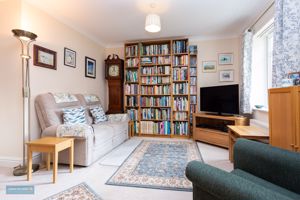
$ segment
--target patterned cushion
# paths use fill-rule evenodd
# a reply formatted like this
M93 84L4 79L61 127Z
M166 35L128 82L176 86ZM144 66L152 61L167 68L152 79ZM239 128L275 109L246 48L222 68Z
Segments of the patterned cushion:
M52 94L54 98L56 103L62 103L75 102L79 100L73 95L74 94L65 93L54 93Z
M84 97L86 102L91 103L92 102L96 102L100 101L99 97L95 95L91 94L85 94Z
M93 117L95 125L96 124L98 124L100 122L107 121L107 117L104 112L101 106L99 105L100 106L92 107L91 106L90 111Z
M78 107L80 108L67 108L63 109L63 118L64 124L74 124L87 123L85 113L85 109L82 107Z

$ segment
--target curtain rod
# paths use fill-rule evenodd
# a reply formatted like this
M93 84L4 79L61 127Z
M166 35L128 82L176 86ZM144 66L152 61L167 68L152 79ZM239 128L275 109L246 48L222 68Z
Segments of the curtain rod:
M268 7L258 18L248 30L252 30L253 28L265 14L270 10L273 5L274 5L275 1L273 1L270 5L269 7L268 5Z

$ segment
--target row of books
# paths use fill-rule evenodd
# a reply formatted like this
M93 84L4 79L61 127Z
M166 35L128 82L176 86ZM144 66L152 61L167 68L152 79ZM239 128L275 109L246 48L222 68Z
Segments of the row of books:
M179 56L174 56L173 63L174 66L183 65L188 65L188 56L186 55L183 55Z
M160 74L164 74L169 75L170 73L170 66L144 66L143 68L142 66L141 73L143 75L149 75Z
M190 68L190 76L197 76L197 69L195 68Z
M188 80L188 71L187 67L182 67L184 68L174 68L173 71L173 80Z
M153 134L170 135L171 133L171 129L170 122L168 121L157 122L147 121L142 121L140 122L141 126L141 133L148 134Z
M190 85L197 85L197 77L190 77Z
M142 46L141 49L141 55L155 55L166 54L170 54L169 45L167 44L155 44L157 45L152 45Z
M190 54L197 54L197 45L191 45L190 44L189 49Z
M174 134L177 135L187 135L188 133L188 122L174 122L173 125Z
M139 59L137 58L130 58L126 60L126 66L129 67L138 67L139 63Z
M168 96L164 96L162 97L142 97L140 100L141 107L142 106L160 106L164 107L166 106L170 106L170 97Z
M134 135L137 135L139 131L139 122L135 121L133 124L133 129Z
M156 94L157 95L166 95L170 94L170 86L164 85L163 86L159 86L155 85L156 86L141 86L141 94L148 95Z
M186 112L174 112L174 113L173 117L174 115L174 120L188 120L188 113Z
M197 107L197 105L190 105L190 111L191 115L192 113L196 113Z
M192 85L190 87L190 94L192 95L193 94L197 94L197 87Z
M126 81L129 82L138 82L138 72L136 71L130 71L132 70L126 72Z
M129 116L130 120L138 120L138 110L136 109L128 109L127 112Z
M173 53L186 53L187 51L187 41L185 40L177 40L179 41L174 41L173 44Z
M138 106L138 100L137 96L129 96L131 97L127 97L126 102L127 104L125 105L130 106Z
M196 104L197 102L197 96L196 95L194 96L191 95L190 98L190 103L192 104Z
M173 110L176 111L187 111L188 109L188 98L186 97L175 97L173 100Z
M137 56L138 54L138 45L132 45L130 46L126 46L125 51L125 56L128 57L133 56Z
M170 120L171 117L170 116L171 110L169 109L159 109L147 108L143 108L145 109L141 109L142 120Z
M190 66L195 67L197 64L197 57L195 56L190 56Z
M141 77L142 84L165 84L170 83L170 77L164 77L158 76L160 77L153 76L149 76L151 77Z
M188 84L186 83L173 83L173 94L188 94Z
M125 94L138 94L138 84L125 84L124 88Z
M171 62L170 56L161 56L157 57L142 57L141 59L141 63L144 64L170 64Z

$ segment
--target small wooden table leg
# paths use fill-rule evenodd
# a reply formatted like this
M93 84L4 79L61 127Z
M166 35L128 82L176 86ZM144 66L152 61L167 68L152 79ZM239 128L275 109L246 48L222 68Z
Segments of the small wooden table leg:
M72 140L71 143L71 145L69 149L69 156L70 162L69 160L70 173L74 172L73 171L74 156L74 140Z
M51 157L51 153L49 153L51 152L47 153L47 170L50 170L51 166L50 168Z
M57 175L58 161L58 153L56 149L55 148L53 155L53 183L57 182L56 181Z
M229 159L232 163L233 161L233 151L234 141L233 140L234 134L230 129L229 131L229 135L228 133L229 139Z
M27 162L27 180L30 181L32 177L32 152L30 146L28 146L27 157L28 157Z

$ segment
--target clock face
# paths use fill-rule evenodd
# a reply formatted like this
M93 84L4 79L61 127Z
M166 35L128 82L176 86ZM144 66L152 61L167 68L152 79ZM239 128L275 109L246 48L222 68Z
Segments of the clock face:
M108 72L109 76L114 77L119 76L119 72L120 74L119 70L119 66L117 65L113 65L109 66L109 71Z

